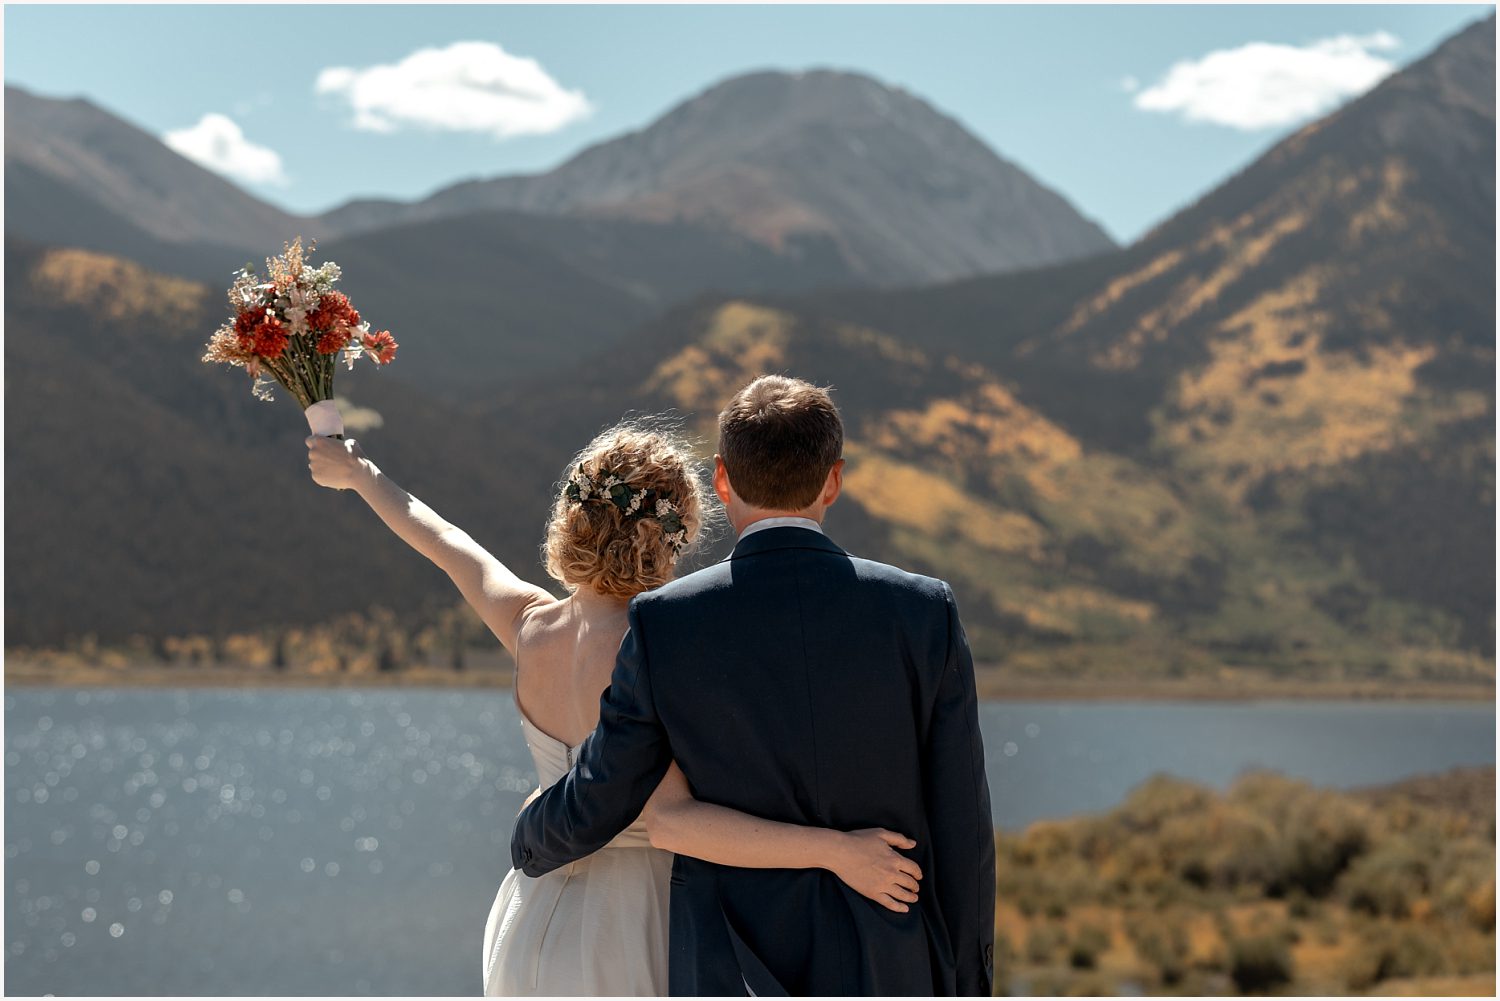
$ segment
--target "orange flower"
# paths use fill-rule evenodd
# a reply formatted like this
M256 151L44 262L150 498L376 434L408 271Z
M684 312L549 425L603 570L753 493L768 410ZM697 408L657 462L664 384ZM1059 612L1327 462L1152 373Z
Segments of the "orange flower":
M371 334L364 334L362 338L362 344L365 350L371 353L377 365L384 365L392 361L395 356L398 345L388 330L384 330Z

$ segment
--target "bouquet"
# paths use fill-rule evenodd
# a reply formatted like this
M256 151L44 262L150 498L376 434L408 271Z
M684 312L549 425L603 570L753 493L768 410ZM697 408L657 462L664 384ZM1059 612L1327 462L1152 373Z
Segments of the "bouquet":
M202 360L209 363L224 363L245 368L253 380L252 393L261 400L272 399L269 375L289 391L301 405L313 433L342 437L342 420L333 401L332 383L335 359L341 351L350 369L362 354L379 367L391 363L398 346L388 330L373 333L346 296L333 288L342 272L332 260L314 268L305 263L300 235L278 256L266 259L267 279L263 281L248 265L237 272L227 294L233 316L212 334Z

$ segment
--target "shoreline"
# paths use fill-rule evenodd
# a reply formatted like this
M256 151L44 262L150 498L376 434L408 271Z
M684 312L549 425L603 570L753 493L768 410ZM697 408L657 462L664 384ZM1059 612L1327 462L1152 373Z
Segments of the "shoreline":
M1255 677L1218 681L1195 679L1070 679L1021 676L993 668L976 670L977 691L982 702L1092 702L1117 701L1219 702L1290 701L1434 702L1496 702L1495 685L1471 683L1336 681L1323 680L1273 681ZM424 667L381 673L356 673L277 671L262 667L201 667L149 664L132 667L50 667L22 662L5 664L4 680L7 687L24 688L348 688L509 689L514 677L510 667L477 667L464 671Z

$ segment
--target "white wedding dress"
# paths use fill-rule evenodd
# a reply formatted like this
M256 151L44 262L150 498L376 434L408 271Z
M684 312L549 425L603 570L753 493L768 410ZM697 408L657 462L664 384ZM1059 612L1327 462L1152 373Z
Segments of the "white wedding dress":
M488 996L594 996L607 995L666 996L667 992L668 894L673 854L651 846L645 826L638 820L603 848L587 857L535 879L513 869L505 876L494 901L484 930L484 995ZM542 788L551 786L569 771L577 750L540 730L517 707Z

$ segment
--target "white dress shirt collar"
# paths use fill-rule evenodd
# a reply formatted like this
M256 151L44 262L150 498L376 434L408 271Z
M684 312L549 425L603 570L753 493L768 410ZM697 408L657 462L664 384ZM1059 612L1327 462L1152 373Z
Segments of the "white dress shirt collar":
M740 540L755 532L765 529L780 527L796 527L808 529L823 534L823 530L820 524L813 519L794 516L783 516L764 519L751 523L740 534L738 538Z

